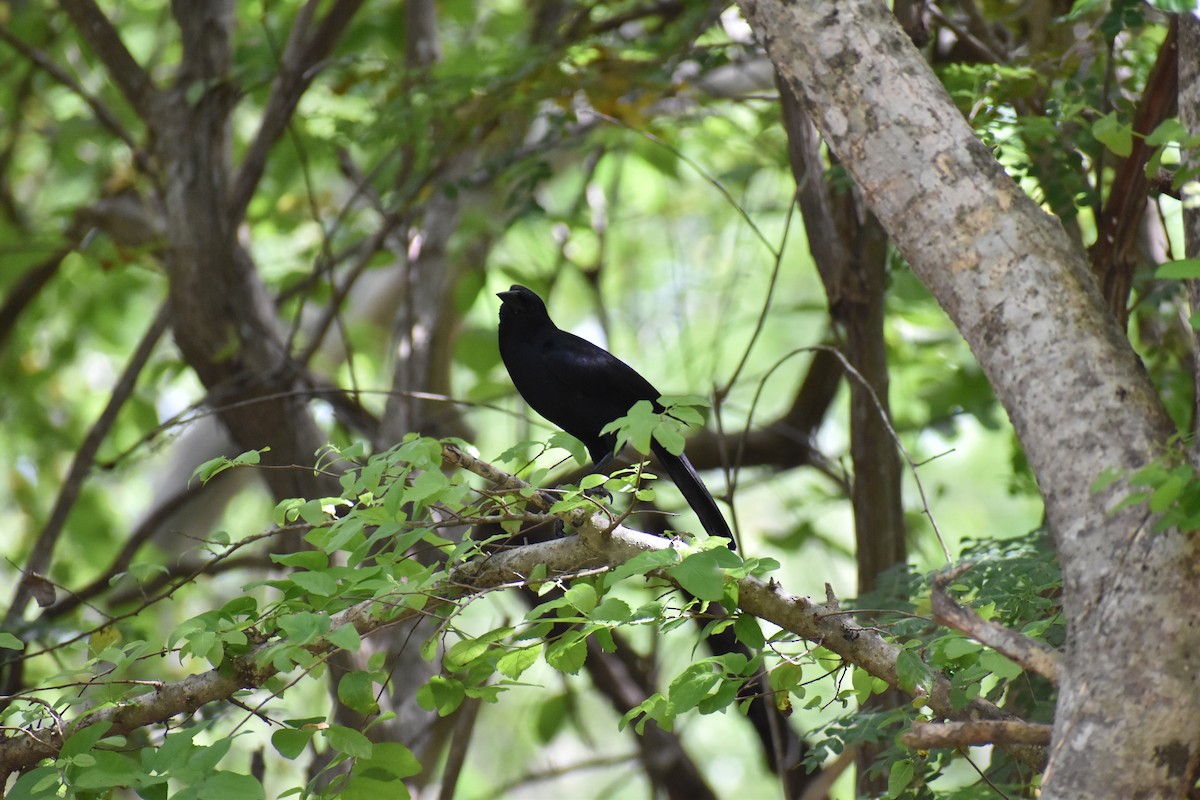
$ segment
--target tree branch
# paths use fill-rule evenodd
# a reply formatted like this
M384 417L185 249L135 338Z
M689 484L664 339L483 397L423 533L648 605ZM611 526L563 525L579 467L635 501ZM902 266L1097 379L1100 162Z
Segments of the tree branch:
M300 99L319 73L318 63L327 57L362 4L362 0L338 0L325 16L315 31L309 37L310 22L318 1L310 0L300 12L285 48L278 72L265 105L259 128L248 148L232 184L228 204L229 219L241 220L264 171L267 157L271 148L285 132Z
M70 613L93 598L112 589L114 578L128 569L143 546L160 533L164 522L188 504L194 501L201 492L226 479L232 472L215 475L209 482L189 484L163 500L154 509L132 532L108 567L87 584L76 591L68 590L66 594L44 610L38 618L40 623L45 623Z
M24 42L15 36L4 27L0 25L0 40L8 44L15 50L55 80L79 96L95 114L98 121L124 142L138 160L140 168L145 166L139 155L137 144L132 135L124 127L113 112L97 97L89 92L77 81L57 64L44 52Z
M22 312L36 297L57 272L66 256L74 250L70 245L59 249L47 259L30 268L15 281L0 305L0 350L3 349Z
M1011 659L1025 669L1041 675L1057 685L1061 668L1061 654L1049 645L980 617L974 610L956 603L945 591L945 586L970 566L967 565L938 576L932 587L932 607L934 621L965 634Z
M94 424L73 459L46 524L40 533L23 568L28 577L47 570L55 547L70 511L94 462L95 456L113 424L119 411L132 393L137 379L169 323L165 304L159 310L120 377L104 410ZM23 579L17 586L13 600L5 616L5 626L9 627L22 616L30 595L30 585Z
M928 689L921 686L902 689L895 663L901 650L874 631L857 626L850 615L836 607L836 603L817 604L811 598L789 595L777 582L748 577L738 581L739 608L829 650L915 698L922 698L938 715L953 719L1016 719L986 700L977 697L960 709L951 699L951 682L942 674L931 675ZM683 547L677 542L619 527L607 532L602 528L604 517L593 517L575 536L511 550L462 564L451 572L451 582L480 589L522 582L539 564L547 564L550 574L622 564L640 553ZM1019 748L1013 755L1025 763L1041 767L1042 752Z
M80 35L90 48L106 67L113 82L140 117L149 124L153 122L156 90L149 76L136 61L125 46L116 29L93 0L60 0L59 5L72 21Z
M1010 745L1028 745L1047 746L1051 740L1052 725L1009 720L981 720L966 722L946 722L938 723L914 722L910 731L901 735L900 740L905 746L915 749L950 748L991 744Z
M1111 312L1123 325L1128 323L1128 308L1134 273L1138 265L1135 251L1151 182L1144 169L1155 148L1146 143L1146 136L1176 111L1179 85L1178 65L1178 16L1173 16L1167 33L1134 114L1130 155L1120 161L1097 225L1097 238L1090 251L1092 264Z
M534 569L543 565L549 578L569 578L584 572L621 565L640 553L683 549L682 543L617 526L613 527L607 516L578 509L560 516L578 527L576 535L480 557L452 568L447 578L425 592L436 601L417 610L389 597L364 601L332 616L329 633L306 647L312 654L323 655L336 649L331 639L338 628L352 625L361 637L420 615L433 614L434 606L498 589L523 585ZM739 608L824 647L898 688L896 660L901 650L874 631L860 627L830 599L825 605L787 593L777 582L748 577L738 581ZM145 695L79 715L67 728L73 730L97 723L109 723L111 734L127 733L142 726L164 722L177 714L189 714L207 703L228 699L236 691L261 687L276 671L267 654L284 640L276 639L261 644L216 669L157 687ZM54 729L27 729L0 740L0 785L8 774L56 754L67 734L61 726ZM906 690L947 719L1014 719L987 700L976 698L960 709L952 702L950 682L938 673L924 686L919 685ZM443 449L448 461L479 474L488 474L510 489L525 483L449 445ZM1034 766L1042 763L1041 749L1016 747L1013 756Z

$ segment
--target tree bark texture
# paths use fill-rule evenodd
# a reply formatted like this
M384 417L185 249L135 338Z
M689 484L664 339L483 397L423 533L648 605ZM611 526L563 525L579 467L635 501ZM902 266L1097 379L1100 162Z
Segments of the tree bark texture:
M1200 644L1200 622L1179 610L1193 606L1195 555L1189 540L1176 532L1151 533L1143 506L1107 514L1122 488L1096 494L1089 488L1103 469L1135 470L1159 457L1172 427L1145 373L1105 304L1083 254L1058 224L1023 193L977 138L886 7L875 0L808 1L746 0L740 5L782 76L805 100L815 124L857 183L895 244L965 336L1011 418L1041 486L1062 564L1069 635L1044 798L1175 797L1186 791L1200 745L1200 674L1190 656Z

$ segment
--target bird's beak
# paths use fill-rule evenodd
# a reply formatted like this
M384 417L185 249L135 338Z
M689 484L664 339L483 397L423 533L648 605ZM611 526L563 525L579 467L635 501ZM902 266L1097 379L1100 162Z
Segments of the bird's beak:
M502 292L497 293L496 296L500 298L503 302L513 298L517 293L511 290L507 290Z

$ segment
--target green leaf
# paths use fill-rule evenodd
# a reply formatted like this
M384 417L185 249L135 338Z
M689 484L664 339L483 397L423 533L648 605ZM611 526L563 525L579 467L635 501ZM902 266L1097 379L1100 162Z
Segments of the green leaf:
M769 672L768 679L769 685L773 691L780 692L790 691L799 685L803 676L802 666L796 663L788 662L783 662Z
M582 614L586 614L597 606L597 593L595 587L588 583L580 581L574 584L564 593L568 603Z
M385 742L375 744L373 755L369 758L361 758L355 763L349 783L337 795L342 800L378 800L384 798L399 800L407 800L411 797L403 782L403 778L420 773L421 766L409 750L399 743Z
M626 623L631 619L632 611L627 603L617 597L607 597L587 615L589 619L600 622L613 623Z
M910 649L900 650L897 659L897 678L901 689L908 693L913 693L918 686L926 687L931 679L926 666L917 654Z
M757 620L752 614L739 613L735 619L733 627L738 640L752 650L762 649L765 645L765 639Z
M583 490L587 490L595 488L604 484L609 478L602 473L593 473L583 477L579 484L579 488Z
M722 679L722 674L714 669L713 663L706 659L700 662L690 665L672 681L668 691L668 698L674 714L679 714L694 708L707 697Z
M504 676L514 680L518 679L523 673L537 661L541 651L541 645L531 645L526 647L518 648L511 650L497 660L496 669Z
M548 440L548 446L557 448L567 450L578 464L585 467L589 462L589 456L585 446L580 440L573 436L564 432L560 431L552 435Z
M623 731L630 721L637 719L635 729L640 735L644 730L645 722L652 719L665 730L670 731L673 727L674 715L671 710L671 706L661 694L655 693L644 701L628 711L622 718L617 729Z
M410 749L399 743L393 742L381 742L375 744L372 756L364 763L360 763L359 767L382 767L398 778L405 778L419 774L424 768Z
M1128 157L1132 150L1132 126L1119 122L1116 112L1111 112L1093 123L1092 130L1093 136L1115 154L1122 157Z
M1195 0L1150 0L1151 5L1165 12L1174 14L1191 13L1195 13L1196 9L1195 4Z
M363 671L354 671L344 675L338 683L337 695L340 701L353 710L366 715L373 715L379 713L379 707L376 701L374 687L370 675Z
M338 581L326 572L295 572L290 575L291 581L309 594L324 597L333 597L337 595L338 589Z
M677 456L683 453L685 444L685 439L681 432L675 428L664 424L656 427L653 432L653 437L670 453Z
M99 790L133 786L146 774L135 761L121 754L105 750L95 750L90 753L94 760L93 764L85 768L80 768L70 781L74 789Z
M427 661L432 661L437 654L438 650L439 641L438 637L431 636L423 641L420 648L420 653L423 659Z
M982 649L980 645L964 637L953 637L946 640L942 646L942 651L946 658L953 660L968 655L974 655L979 653Z
M56 800L69 794L60 794L60 788L63 784L61 774L56 767L47 766L33 769L19 777L12 786L7 796L11 800L23 799L38 800Z
M1162 169L1162 163L1166 150L1166 145L1154 148L1150 157L1147 161L1143 169L1143 174L1148 178L1155 179Z
M319 571L329 568L329 558L324 552L313 550L303 550L295 553L277 554L270 554L272 562L285 566L312 571Z
M359 650L361 646L361 636L352 624L344 624L333 630L328 635L329 642L340 649L348 651L355 652Z
M1125 509L1136 505L1140 505L1147 502L1151 496L1151 492L1133 492L1123 498L1107 510L1106 513L1113 514Z
M450 483L450 479L439 470L429 470L419 474L405 492L404 496L406 501L413 502L419 502L427 499L443 491Z
M605 574L603 581L603 587L607 590L626 578L636 575L643 575L647 573L680 562L680 555L675 549L652 550L640 554Z
M870 675L867 671L857 666L852 668L851 673L851 682L856 700L860 706L867 702L873 692L874 686L874 676Z
M0 631L0 648L12 650L23 650L25 647L25 643L11 633Z
M1180 280L1188 280L1200 278L1200 258L1187 258L1167 262L1159 266L1155 271L1155 278L1165 280L1171 279Z
M672 395L668 394L660 397L659 402L663 407L674 412L686 409L703 408L708 408L712 406L706 397L695 394L679 395Z
M322 499L310 499L301 504L297 509L298 516L305 522L311 525L322 525L330 521L332 516L327 509L327 503Z
M223 456L208 460L195 468L191 476L199 478L202 483L206 483L218 474L233 467L247 465L258 465L261 461L261 453L267 452L271 449L267 447L260 450L253 450L245 452L231 459Z
M306 644L327 633L330 625L329 617L311 612L298 612L277 617L277 623L279 627L289 639L291 644Z
M1189 137L1189 130L1176 118L1168 118L1162 122L1150 133L1145 138L1146 144L1153 146L1182 141ZM1194 0L1181 0L1189 5L1194 5Z
M204 780L198 795L201 800L260 800L265 796L262 784L252 776L226 771L217 771L209 774Z
M295 522L299 516L299 509L307 502L299 498L287 498L276 504L273 513L272 518L276 525L282 526Z
M427 683L418 690L417 696L418 704L423 708L430 711L436 710L439 716L445 717L457 709L465 699L465 689L461 681L447 676L433 676Z
M165 774L188 764L198 748L193 739L206 728L198 725L179 729L166 736L159 747L151 751L143 751L142 760L147 769L161 774Z
M315 733L316 729L281 728L275 731L271 737L272 745L280 755L289 760L293 760L304 752Z
M227 753L231 747L234 739L228 736L215 739L211 746L197 746L189 756L188 764L190 768L206 771L214 769L216 765Z
M1003 680L1012 680L1022 674L1022 668L1017 664L1001 654L993 651L986 651L981 654L979 661L979 666L993 675Z
M888 776L888 797L897 798L901 797L912 781L914 774L914 768L912 762L907 760L895 762L891 765Z
M676 566L667 571L670 576L679 583L682 588L701 600L718 601L724 597L724 575L718 562L718 557L715 550L707 550L687 556Z
M639 400L630 410L628 414L617 419L601 428L601 433L617 433L618 442L617 449L619 450L627 443L632 445L639 453L645 455L650 453L650 442L655 428L659 423L659 414L655 412L652 403L647 400Z
M338 725L331 725L323 732L331 748L350 757L361 758L370 758L373 752L372 742L362 733L349 727Z
M571 631L566 634L546 647L545 660L551 667L568 674L577 674L582 667L586 659L587 650L586 645L586 636L578 631Z
M69 758L78 754L92 751L95 746L104 736L108 729L112 726L112 722L101 722L90 725L72 733L65 741L60 751L60 757Z
M360 517L346 517L335 522L328 531L328 535L321 541L315 542L324 552L331 553L343 549L363 533L366 524Z
M473 662L486 654L491 643L481 637L470 639L464 639L457 642L446 651L443 661L446 669L455 672L469 668Z
M562 728L567 719L567 713L571 705L565 695L558 694L541 704L536 713L534 724L534 732L538 743L545 744L552 740Z
M1112 467L1107 467L1101 473L1093 482L1089 488L1090 492L1094 494L1101 492L1108 488L1122 477L1122 471Z
M1173 472L1162 484L1157 487L1149 499L1148 506L1152 513L1161 514L1173 505L1183 491L1190 484L1190 475Z

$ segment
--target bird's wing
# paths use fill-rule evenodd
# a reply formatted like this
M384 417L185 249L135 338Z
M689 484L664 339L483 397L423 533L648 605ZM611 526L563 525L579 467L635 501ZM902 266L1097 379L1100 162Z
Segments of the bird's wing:
M594 461L600 462L613 451L616 436L599 433L604 426L627 413L636 402L643 399L654 401L659 395L656 389L632 368L601 348L581 338L555 328L550 332L520 343L518 350L508 361L509 371L522 395L535 411L584 443Z
M588 397L598 413L603 405L603 415L613 414L603 421L602 425L625 414L633 404L640 400L656 401L660 395L653 385L630 366L605 350L579 337L564 331L559 331L544 352L546 372L573 394Z

